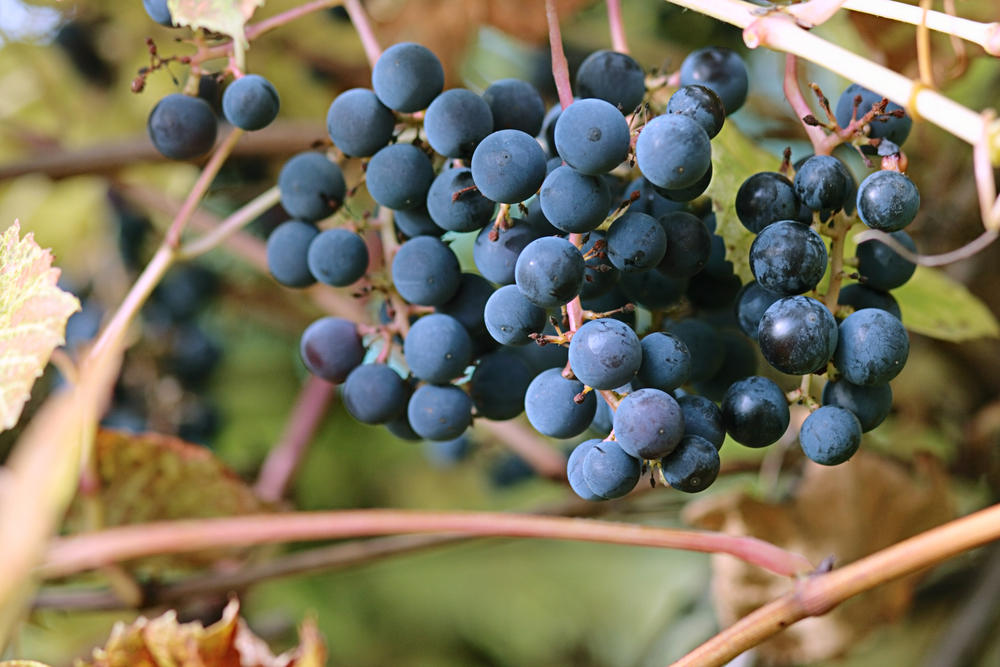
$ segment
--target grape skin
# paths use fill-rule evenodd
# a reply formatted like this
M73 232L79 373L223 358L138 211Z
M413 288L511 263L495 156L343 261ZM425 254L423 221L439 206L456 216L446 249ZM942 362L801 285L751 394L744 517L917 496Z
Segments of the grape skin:
M166 96L157 103L150 113L147 123L148 134L155 148L165 157L176 160L187 160L199 157L211 150L215 143L217 132L217 121L214 113L208 103L201 98L175 93Z

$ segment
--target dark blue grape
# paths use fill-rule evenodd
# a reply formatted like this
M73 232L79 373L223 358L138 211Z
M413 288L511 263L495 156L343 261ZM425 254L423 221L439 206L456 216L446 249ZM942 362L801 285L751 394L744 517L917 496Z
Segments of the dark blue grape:
M838 295L838 304L852 307L856 310L867 308L877 308L885 311L901 320L901 311L896 299L889 293L858 283L854 283L842 287Z
M564 234L563 232L552 225L545 216L537 197L531 200L526 206L527 210L526 212L519 207L512 210L512 219L520 221L518 224L526 224L533 228L538 236L560 236Z
M533 241L524 248L518 257L515 267L515 281L518 288L529 301L543 308L551 308L563 305L578 295L583 282L585 266L581 253L573 244L564 239L556 237L543 237Z
M514 129L522 131L532 136L538 135L541 130L546 111L544 103L536 88L528 82L519 79L509 78L494 82L485 90L482 97L490 107L493 119L493 130Z
M881 309L868 308L856 311L842 321L839 327L839 339L834 358L834 364L843 377L854 384L867 385L886 384L902 370L909 352L909 338L900 320Z
M316 279L309 269L308 256L310 246L319 233L314 225L297 220L290 220L276 227L268 237L267 246L267 259L269 272L280 283L289 287L305 287L314 283Z
M899 146L903 144L908 136L912 126L912 119L906 114L901 106L893 102L888 102L884 113L876 117L869 125L870 129L869 134L870 138L884 138ZM849 86L841 95L836 104L835 113L838 124L842 127L847 127L852 119L852 115L856 118L860 118L873 109L873 105L879 103L884 97L855 83ZM862 98L855 113L855 99L858 95Z
M641 473L640 462L626 453L616 441L602 441L594 445L586 454L580 467L584 481L594 494L605 499L612 499L624 496L635 488Z
M581 382L596 389L614 389L632 380L641 365L642 359L642 346L637 336L630 326L613 319L603 318L586 322L574 333L569 345L569 361L574 374Z
M492 338L505 345L524 345L530 342L529 334L540 332L545 327L546 317L545 311L528 300L515 285L507 285L498 289L489 298L484 309L484 322Z
M672 452L661 460L661 468L664 478L671 488L688 493L697 493L711 485L717 477L721 467L721 462L717 448L713 443L698 435L685 435Z
M775 172L760 172L749 177L741 185L736 196L735 207L738 218L745 228L756 234L772 223L781 220L793 220L797 218L801 205L792 183L782 174Z
M710 184L713 177L713 168L710 162L706 171L696 182L689 186L682 188L670 189L653 186L662 196L669 200L677 202L689 202L699 197L706 191Z
M221 344L203 329L193 324L186 324L176 330L165 358L165 364L169 373L175 376L186 387L198 388L205 384L221 360L222 350Z
M459 288L461 272L458 260L454 252L440 240L431 236L419 236L409 240L400 247L393 259L391 271L393 284L401 296L410 303L421 305L435 306L443 304L453 297Z
M644 388L630 393L622 399L613 417L615 437L618 443L627 454L638 459L656 459L667 455L674 450L684 434L684 418L680 407L675 399L664 391L652 388Z
M729 387L735 382L746 378L757 373L758 369L758 350L751 340L735 329L729 328L718 329L718 335L723 347L722 361L718 370L708 379L693 383L693 388L702 395L714 401L721 401Z
M691 360L689 382L699 382L709 379L719 370L724 358L724 351L723 344L717 331L708 323L699 319L688 318L666 324L665 328L668 332L681 340L689 350Z
M657 219L666 234L666 252L657 267L662 273L677 278L689 278L700 272L705 266L711 254L712 235L698 217L686 212L672 212Z
M355 324L345 319L333 317L325 317L315 321L306 328L301 337L300 351L304 364L312 374L330 382L337 383L343 382L351 371L363 361L364 349Z
M628 124L621 112L604 100L592 98L575 101L561 113L556 123L554 137L559 156L570 166L584 174L597 175L610 171L623 162L627 156L630 144L630 134Z
M500 130L487 136L477 147L472 157L471 166L474 182L484 196L492 201L510 204L518 203L531 197L540 187L545 177L545 154L534 138L519 130Z
M596 297L581 300L581 304L584 310L592 311L596 313L607 313L611 311L617 311L607 316L633 328L636 323L636 314L633 309L621 310L630 303L623 291L616 285L607 292Z
M585 259L585 267L584 282L581 289L580 294L582 300L590 300L601 296L609 292L617 283L620 274L611 264L607 257L606 248L606 234L602 231L596 230L589 233L586 241L581 249L583 255L592 254L589 258ZM595 251L596 244L602 244L600 248Z
M621 275L619 284L627 300L650 310L656 310L666 308L678 303L684 295L688 284L688 280L669 277L656 269L642 272L628 272Z
M759 323L757 340L763 357L775 368L786 374L800 375L818 372L825 368L832 357L837 345L837 324L831 313L823 303L807 296L794 296L778 299L765 311Z
M442 171L434 180L427 194L427 210L436 225L448 231L467 232L478 230L491 222L495 206L494 202L484 197L475 186L470 169L462 167Z
M451 89L437 96L425 112L424 127L428 142L436 152L447 157L462 159L469 159L479 142L494 130L494 123L490 106L482 97L466 89Z
M863 180L857 191L857 206L859 217L868 227L887 232L898 231L910 224L917 214L920 204L920 197L916 186L902 173L884 170L872 173Z
M607 402L603 397L597 399L597 408L593 419L589 427L590 430L598 434L603 438L609 435L613 427L613 418L615 413Z
M368 250L363 239L356 233L340 228L334 228L322 232L315 236L309 244L307 258L309 272L318 280L329 285L341 287L352 284L362 277L367 270L369 262Z
M406 414L399 418L386 423L385 425L388 431L396 437L403 440L412 441L421 441L422 437L414 431Z
M816 287L825 272L828 258L826 247L821 237L806 224L786 220L774 223L763 229L753 242L750 249L750 268L760 286L772 292L787 295L801 294Z
M519 416L523 411L526 391L534 376L526 361L510 350L500 349L484 356L480 359L469 381L469 391L479 416L492 420L507 420Z
M244 130L251 131L262 129L271 123L277 116L280 105L278 94L273 85L268 79L256 74L247 74L227 85L222 98L222 106L225 117L229 123Z
M698 182L708 170L711 163L711 147L709 137L698 123L687 116L674 114L664 114L654 118L643 127L636 142L635 149L636 158L640 171L651 183L661 188L672 189L687 188Z
M682 63L680 71L680 82L682 86L699 84L712 89L722 101L727 116L736 112L746 100L748 85L748 71L742 59L736 52L724 47L713 46L697 50L688 55Z
M285 163L279 174L278 183L283 208L295 218L308 221L316 221L328 216L340 207L346 197L346 187L341 169L322 154L314 152L305 152L295 156Z
M459 321L448 315L433 313L420 318L410 328L404 342L404 353L407 364L414 375L420 379L433 383L442 384L462 375L471 361L472 353L471 337Z
M371 89L355 88L343 92L330 104L326 120L328 133L335 145L346 155L354 157L369 157L388 144L392 137L395 126L395 116L378 98Z
M555 344L538 345L533 344L514 347L511 349L528 363L534 374L553 368L564 369L568 361L568 348L561 345ZM552 335L556 333L550 321L540 332L545 335Z
M629 114L640 105L645 94L645 73L637 61L627 54L606 50L601 50L590 54L580 65L576 74L576 94L581 98L598 98L621 110L622 113Z
M398 374L386 365L378 364L363 364L354 369L347 377L342 392L342 398L346 411L359 421L368 424L383 424L401 417L405 412L410 393L406 384Z
M637 375L643 385L667 392L672 391L687 382L691 371L691 355L685 343L674 335L662 332L652 332L641 339L642 359Z
M150 113L147 123L148 134L155 148L165 157L176 160L187 160L202 156L214 147L217 131L217 120L209 104L200 98L175 93L168 95L159 101Z
M604 499L594 493L587 484L583 476L582 468L583 460L593 447L601 443L602 439L589 439L574 448L567 461L567 474L568 480L572 489L580 498L590 501L597 501Z
M854 384L845 379L839 379L827 383L824 387L822 395L822 405L834 405L850 411L859 419L863 433L875 428L884 421L891 411L892 405L892 391L889 384L879 384L866 386Z
M819 212L824 219L831 213L843 209L853 186L853 179L838 159L827 155L814 155L805 160L795 173L793 187L801 203L813 211Z
M517 259L523 249L538 237L536 230L530 225L523 222L519 222L512 227L498 229L497 240L491 240L490 235L493 231L492 227L485 228L478 234L473 247L473 259L476 267L483 276L492 282L502 285L512 284L515 280L515 267Z
M624 273L647 271L657 266L663 258L667 248L667 238L663 226L654 218L646 214L629 211L613 222L607 231L607 256L613 266Z
M832 405L825 405L812 412L802 423L799 438L802 449L808 458L817 463L824 465L836 465L846 462L859 449L862 433L861 426L856 416L848 410Z
M666 114L678 114L687 116L698 123L705 131L709 138L715 137L721 129L724 123L726 112L721 99L711 88L701 85L685 85L680 88L670 97L666 109Z
M407 209L420 207L425 203L429 189L434 178L433 168L429 159L425 153L411 144L394 144L381 149L371 158L366 169L365 178L369 193L378 204L393 209Z
M721 411L717 404L706 397L693 394L688 394L676 399L683 415L685 436L696 435L712 443L717 450L722 448L725 438L725 428Z
M676 211L684 210L685 206L683 203L670 200L662 195L655 186L644 177L640 176L625 187L625 197L631 199L634 193L638 193L628 211L645 213L655 218Z
M173 26L172 18L167 4L167 0L143 0L144 8L150 18L157 23L164 26L169 27Z
M535 429L544 435L555 438L571 438L585 431L593 419L596 409L596 399L593 392L586 393L582 403L576 403L574 398L584 390L583 384L578 381L564 378L559 368L551 368L540 373L532 380L525 394L525 410L528 420Z
M722 402L721 409L726 430L734 440L746 446L757 448L769 445L777 441L783 435L789 424L790 416L786 397L779 387L771 380L760 376L752 376L734 383L727 391Z
M385 106L396 111L410 113L426 108L442 90L444 85L444 70L439 60L428 48L414 43L404 42L392 45L381 54L372 69L372 80L374 92Z
M736 303L736 314L738 326L743 333L753 339L757 341L758 329L761 318L766 310L776 301L781 298L780 294L764 289L756 281L752 281L742 288Z
M916 267L914 263L904 258L887 245L876 240L868 240L859 244L856 253L858 261L858 271L867 286L881 290L890 290L905 284L914 274ZM901 230L891 233L892 237L911 252L916 253L916 246L912 239L907 232Z
M453 317L460 322L467 331L472 339L473 345L473 356L478 356L478 352L494 348L496 342L489 335L486 328L484 317L485 306L489 298L495 290L489 282L480 275L469 273L461 273L459 288L454 296L447 302L437 307L436 311Z
M414 432L427 440L451 440L458 437L472 424L472 402L468 395L460 389L452 385L440 385L426 384L417 388L411 397L407 407L407 417Z
M596 229L604 220L611 205L611 196L607 185L601 176L587 175L579 172L567 165L557 167L547 175L540 189L539 200L544 216L558 230L569 233L584 233Z
M411 209L399 210L395 211L393 217L396 228L402 235L408 238L413 238L419 236L427 236L440 237L447 231L435 224L425 207Z

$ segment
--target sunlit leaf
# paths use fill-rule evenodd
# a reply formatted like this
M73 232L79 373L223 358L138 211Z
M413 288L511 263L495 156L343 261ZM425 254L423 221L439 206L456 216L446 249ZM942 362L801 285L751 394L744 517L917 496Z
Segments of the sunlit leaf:
M230 36L240 48L245 49L247 45L244 27L257 8L263 5L265 0L168 0L168 6L174 23L183 26L189 26L196 29L201 28Z
M963 285L940 270L919 266L914 275L907 283L892 292L900 306L904 325L911 331L934 338L955 342L1000 335L1000 327L994 315L980 299L974 295Z
M66 320L81 307L77 299L57 286L60 270L52 267L52 254L47 250L40 248L30 233L19 239L20 225L17 221L0 236L0 429L8 429L16 424L35 379L40 376L53 350L64 342Z

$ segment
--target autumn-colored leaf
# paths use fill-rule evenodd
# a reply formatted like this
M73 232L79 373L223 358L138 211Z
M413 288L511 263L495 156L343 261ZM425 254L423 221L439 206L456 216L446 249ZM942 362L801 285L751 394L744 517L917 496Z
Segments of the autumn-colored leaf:
M300 646L277 656L273 654L264 642L252 632L239 616L239 601L233 598L226 607L220 620L206 628L199 622L179 623L173 610L153 619L141 617L131 624L119 623L115 625L105 646L94 650L90 660L76 660L75 667L173 667L177 665L197 665L201 667L316 667L325 664L326 649L313 621L305 622L300 631Z
M168 0L168 6L173 21L176 25L189 26L195 29L201 28L230 36L241 50L248 46L244 30L245 25L257 8L263 5L265 0Z
M66 322L71 314L80 308L78 299L57 286L60 270L52 267L52 256L50 252L39 247L30 232L20 239L20 224L16 221L0 237L0 430L9 429L15 425L28 398L35 379L40 376L53 350L64 342Z

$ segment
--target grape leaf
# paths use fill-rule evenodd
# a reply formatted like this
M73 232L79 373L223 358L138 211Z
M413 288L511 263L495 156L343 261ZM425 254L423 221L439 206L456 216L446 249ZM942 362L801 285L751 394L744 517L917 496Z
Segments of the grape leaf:
M201 28L230 36L239 51L245 50L248 45L244 29L246 23L257 8L263 5L265 0L168 0L168 7L173 21L176 25L189 26L195 29Z
M993 314L984 303L963 285L940 270L918 266L914 276L905 284L891 292L900 305L903 323L908 330L933 338L954 342L959 342L979 338L1000 336L1000 326Z
M28 398L35 379L40 376L53 350L64 342L66 322L71 314L80 309L79 300L56 285L61 271L52 267L52 256L50 252L39 247L30 232L19 240L20 226L16 220L0 237L0 430L9 429L15 425Z
M226 607L220 620L207 628L199 622L179 623L175 611L171 610L154 619L140 618L128 625L120 622L115 625L105 646L94 650L90 660L76 660L75 667L95 667L109 665L131 665L145 667L171 667L175 665L198 665L202 667L318 667L325 664L326 649L313 621L307 620L300 629L300 646L277 656L273 655L264 642L254 634L239 616L239 602L233 598Z

